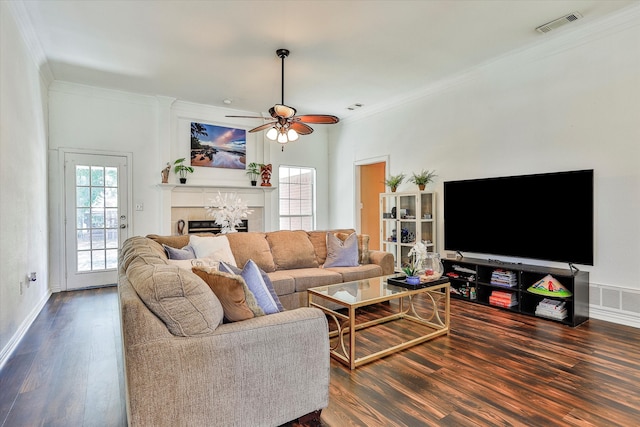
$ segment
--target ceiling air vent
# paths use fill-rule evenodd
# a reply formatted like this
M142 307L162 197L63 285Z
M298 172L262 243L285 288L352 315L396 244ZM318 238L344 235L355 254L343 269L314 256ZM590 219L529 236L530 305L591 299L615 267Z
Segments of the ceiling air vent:
M541 33L546 33L557 28L582 18L582 15L578 12L574 12L567 15L540 26L536 28L536 32L537 31Z

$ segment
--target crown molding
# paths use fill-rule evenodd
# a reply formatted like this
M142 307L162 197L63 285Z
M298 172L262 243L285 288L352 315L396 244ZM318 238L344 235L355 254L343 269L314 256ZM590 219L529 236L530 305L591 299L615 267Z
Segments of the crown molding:
M444 92L491 72L492 68L507 67L540 61L541 60L635 27L640 26L640 2L630 5L616 12L598 19L573 28L564 27L561 31L541 34L539 39L527 45L490 59L464 71L428 84L415 90L411 95L403 94L393 98L384 103L376 104L342 119L340 123L352 123L418 101L426 99L436 94Z
M32 22L26 10L23 0L16 0L18 1L1 2L6 5L17 26L22 38L26 45L28 51L41 76L48 85L52 83L55 79L41 44L37 36Z

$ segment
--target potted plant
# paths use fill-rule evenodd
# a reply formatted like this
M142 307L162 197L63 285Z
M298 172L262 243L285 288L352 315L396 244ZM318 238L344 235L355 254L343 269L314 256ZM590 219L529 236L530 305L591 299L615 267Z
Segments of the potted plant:
M181 158L174 161L174 173L178 174L180 178L179 179L181 184L185 184L187 180L186 177L188 173L193 173L194 171L193 167L186 165L182 163L187 159L183 158Z
M423 170L417 174L414 172L409 180L409 181L414 183L418 186L421 191L425 189L425 186L431 182L433 182L433 178L436 176L435 171Z
M387 179L384 181L385 185L389 186L392 192L396 191L398 186L402 183L405 177L404 173L401 173L397 175L392 175Z
M252 187L257 185L257 179L260 175L261 167L264 165L253 162L252 162L247 165L246 170L246 174L250 176L251 183Z

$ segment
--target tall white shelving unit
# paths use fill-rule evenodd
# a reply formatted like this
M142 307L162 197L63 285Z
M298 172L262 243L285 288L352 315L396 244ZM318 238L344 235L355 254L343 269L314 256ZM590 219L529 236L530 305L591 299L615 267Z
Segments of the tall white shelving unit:
M417 241L422 240L426 245L429 252L435 251L436 245L436 192L417 191L415 192L401 192L381 193L379 197L380 205L381 226L380 233L381 250L394 254L396 271L400 271L403 265L409 261L408 253Z

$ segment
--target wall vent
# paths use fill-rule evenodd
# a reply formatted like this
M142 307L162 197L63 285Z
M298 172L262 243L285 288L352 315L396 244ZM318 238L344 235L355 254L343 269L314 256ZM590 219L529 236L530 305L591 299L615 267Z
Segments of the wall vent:
M562 26L575 21L582 18L582 15L578 12L574 12L567 15L537 27L536 30L541 33L547 33Z

